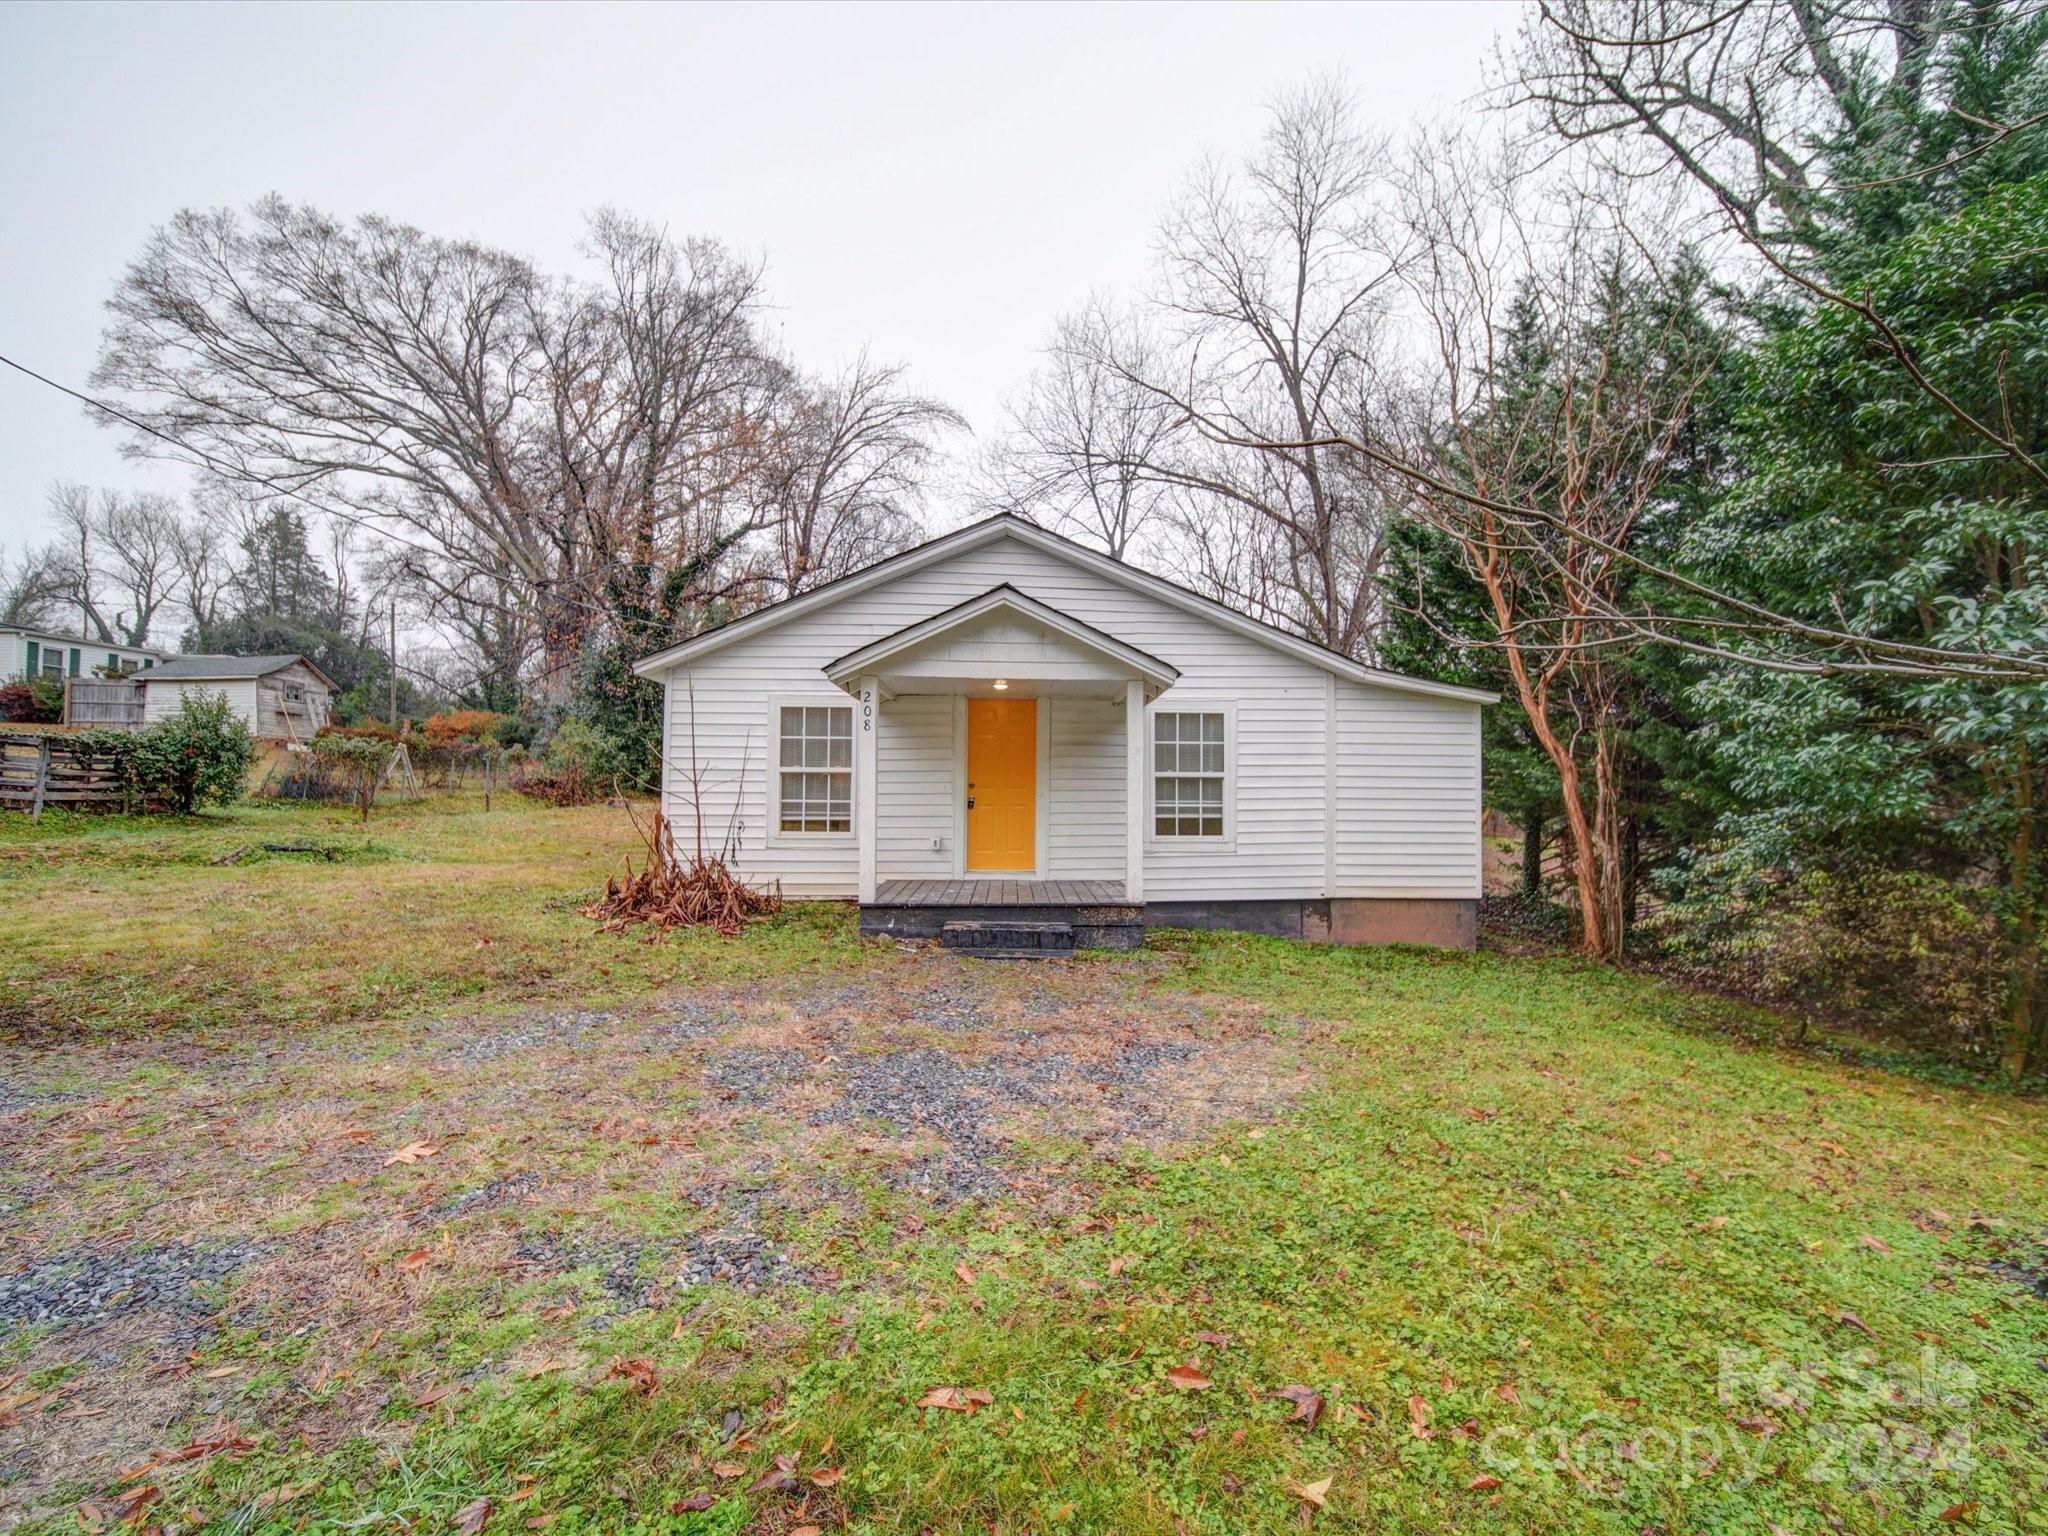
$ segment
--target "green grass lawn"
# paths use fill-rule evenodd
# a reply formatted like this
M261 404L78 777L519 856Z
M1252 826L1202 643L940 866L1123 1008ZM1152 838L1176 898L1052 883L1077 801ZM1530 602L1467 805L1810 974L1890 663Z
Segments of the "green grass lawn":
M100 1252L242 1256L196 1294L80 1321L0 1323L0 1525L282 1531L1049 1532L1806 1532L2048 1529L2048 1301L2048 1117L2038 1103L1778 1048L1767 1022L1651 981L1562 959L1334 949L1217 935L1156 935L1142 954L1004 966L856 936L842 909L795 910L735 938L598 936L576 910L637 840L621 811L482 810L462 799L379 810L366 833L340 812L255 807L183 823L0 818L0 876L11 939L0 951L0 1277ZM779 1266L757 1287L698 1275L737 1241ZM891 1106L923 1092L950 1115L908 1125ZM314 843L335 854L263 853L262 842Z

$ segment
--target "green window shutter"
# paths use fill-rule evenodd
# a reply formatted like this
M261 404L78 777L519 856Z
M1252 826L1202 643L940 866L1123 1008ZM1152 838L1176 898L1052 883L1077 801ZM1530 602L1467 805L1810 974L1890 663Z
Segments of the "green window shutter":
M153 658L144 658L142 665L145 670L153 667Z
M75 647L69 650L69 676L76 677L80 675L81 665L81 651Z
M120 659L118 655L113 653L109 653L107 659L107 670L112 671L119 670L121 665Z
M25 675L33 679L39 674L40 650L39 643L33 640L27 641Z

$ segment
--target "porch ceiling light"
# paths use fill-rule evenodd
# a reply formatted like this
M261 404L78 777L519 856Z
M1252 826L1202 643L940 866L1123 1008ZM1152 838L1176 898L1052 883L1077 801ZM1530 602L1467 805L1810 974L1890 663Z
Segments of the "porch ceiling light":
M998 691L1003 691L1008 689L1009 685L1008 680L999 678L993 681L993 688Z

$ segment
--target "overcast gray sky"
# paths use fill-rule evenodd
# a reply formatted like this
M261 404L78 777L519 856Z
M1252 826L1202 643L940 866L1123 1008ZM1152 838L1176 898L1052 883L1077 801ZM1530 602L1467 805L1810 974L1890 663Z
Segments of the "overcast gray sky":
M1371 117L1390 126L1470 97L1494 39L1516 25L1513 2L1432 4L1021 6L186 5L8 4L0 11L0 352L80 388L96 355L103 301L150 228L184 206L242 205L270 190L344 216L373 210L569 268L585 212L606 204L767 257L769 290L789 349L809 367L830 367L867 344L989 430L1057 315L1094 291L1143 276L1155 214L1182 172L1207 150L1236 154L1255 140L1271 93L1320 71L1343 71ZM75 404L0 368L0 545L45 538L44 493L53 479L182 490L185 471L127 462Z

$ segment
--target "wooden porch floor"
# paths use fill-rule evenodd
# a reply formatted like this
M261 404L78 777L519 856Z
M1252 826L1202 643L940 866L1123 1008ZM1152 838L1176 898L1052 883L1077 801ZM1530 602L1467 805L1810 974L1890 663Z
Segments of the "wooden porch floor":
M1043 880L1028 878L992 878L953 880L890 880L879 882L873 907L1084 907L1121 905L1126 902L1125 887L1121 881Z

